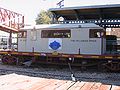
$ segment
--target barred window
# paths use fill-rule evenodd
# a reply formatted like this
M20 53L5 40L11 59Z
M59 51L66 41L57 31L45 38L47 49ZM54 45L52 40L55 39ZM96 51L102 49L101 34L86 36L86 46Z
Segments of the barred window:
M71 36L71 31L69 30L42 30L41 34L41 38L70 38Z
M20 31L18 34L18 38L26 38L27 36L27 32L25 31Z
M102 29L90 29L89 33L89 37L92 38L98 38L105 37L105 35L106 35L104 30Z

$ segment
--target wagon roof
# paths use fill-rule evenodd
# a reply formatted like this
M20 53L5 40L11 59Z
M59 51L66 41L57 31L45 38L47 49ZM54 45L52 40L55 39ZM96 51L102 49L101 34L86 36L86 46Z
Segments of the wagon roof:
M38 29L58 29L56 28L60 29L58 28L62 29L66 29L79 28L92 28L93 27L94 28L99 27L99 26L93 23L87 23L83 24L44 24L38 25L26 26L20 30L31 29L35 29L33 28Z

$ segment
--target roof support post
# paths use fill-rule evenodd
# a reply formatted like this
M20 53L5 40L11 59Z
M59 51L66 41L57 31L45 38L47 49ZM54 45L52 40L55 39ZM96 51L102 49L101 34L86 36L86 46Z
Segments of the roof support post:
M79 14L77 10L73 10L75 11L76 20L79 20Z
M52 14L52 24L56 23L58 20L57 21L57 16L53 11Z
M12 49L12 31L10 30L9 36L9 40L8 45L9 43L9 49Z

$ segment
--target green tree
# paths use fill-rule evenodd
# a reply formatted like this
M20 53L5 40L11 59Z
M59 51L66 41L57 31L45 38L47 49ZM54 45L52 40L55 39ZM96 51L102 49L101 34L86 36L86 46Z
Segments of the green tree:
M38 24L50 24L51 22L52 17L52 13L51 12L42 10L42 12L41 10L37 17L35 21L37 25Z

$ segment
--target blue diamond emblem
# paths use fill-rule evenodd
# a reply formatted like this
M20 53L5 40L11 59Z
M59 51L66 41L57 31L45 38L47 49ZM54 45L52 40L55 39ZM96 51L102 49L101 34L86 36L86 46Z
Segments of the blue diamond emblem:
M58 48L61 47L60 43L56 41L55 41L51 43L50 44L49 46L54 50L60 49Z

